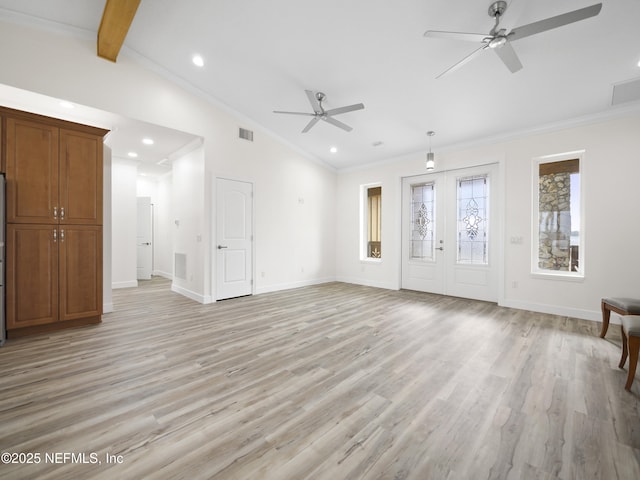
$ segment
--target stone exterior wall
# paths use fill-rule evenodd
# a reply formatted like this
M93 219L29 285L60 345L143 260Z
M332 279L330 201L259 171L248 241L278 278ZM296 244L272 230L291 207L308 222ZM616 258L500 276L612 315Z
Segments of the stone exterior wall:
M570 204L570 173L557 173L540 176L539 182L539 210L540 214L539 223L539 268L549 270L571 271L570 245L571 227Z

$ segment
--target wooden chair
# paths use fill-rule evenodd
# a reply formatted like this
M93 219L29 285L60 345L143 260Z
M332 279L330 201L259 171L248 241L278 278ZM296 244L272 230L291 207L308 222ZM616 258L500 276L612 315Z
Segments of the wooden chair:
M640 299L617 297L612 297L610 298L603 298L601 302L602 316L602 325L600 337L604 338L608 329L610 319L611 311L623 316L626 315L640 315Z
M629 364L627 381L625 387L629 392L634 379L640 351L640 316L636 315L622 316L621 328L622 340L622 356L620 361L619 368L623 368L628 355L629 359Z

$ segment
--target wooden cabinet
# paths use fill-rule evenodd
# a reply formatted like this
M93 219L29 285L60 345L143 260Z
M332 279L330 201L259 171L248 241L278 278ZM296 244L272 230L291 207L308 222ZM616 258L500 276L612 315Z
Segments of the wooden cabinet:
M102 312L102 226L64 226L9 224L7 228L7 312L7 330L88 318L98 319Z
M102 312L102 256L103 164L102 159L104 130L0 107L0 113L3 117L2 163L6 173L6 200L7 222L6 255L6 319L9 338L58 328L100 322Z
M44 225L8 224L6 228L6 314L7 330L23 327L52 323L58 321L58 251L54 235L56 227Z
M26 223L55 224L59 223L97 225L102 225L102 195L96 195L96 191L102 193L102 139L90 134L64 129L36 122L21 119L7 118L6 129L7 218L7 223Z
M59 131L57 127L21 119L7 118L5 133L5 159L7 183L6 194L6 217L8 223L57 224L58 192L58 148Z
M60 130L59 177L59 209L58 216L61 223L71 224L102 225L103 221L103 164L102 160L103 146L102 137L98 138L94 135L66 130Z
M59 273L58 283L59 287L59 320L66 321L92 317L99 317L102 313L103 292L102 271L102 226L77 226L61 226L58 233L59 263L58 267Z

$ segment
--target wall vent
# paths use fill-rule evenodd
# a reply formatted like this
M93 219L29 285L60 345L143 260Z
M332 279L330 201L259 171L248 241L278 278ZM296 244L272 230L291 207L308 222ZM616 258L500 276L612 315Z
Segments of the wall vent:
M175 253L174 268L174 273L175 277L181 279L186 280L187 272L187 258L186 254L180 253Z
M613 85L612 105L616 105L640 100L640 79L635 79L630 81L620 83Z
M249 141L253 141L253 131L240 127L239 130L239 138L244 139Z

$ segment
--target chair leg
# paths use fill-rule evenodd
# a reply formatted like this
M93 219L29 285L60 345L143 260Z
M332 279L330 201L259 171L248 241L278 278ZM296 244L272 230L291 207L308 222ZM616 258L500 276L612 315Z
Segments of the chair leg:
M601 304L602 316L602 326L600 336L602 338L604 338L607 332L610 320L611 311L608 304L602 300Z
M640 349L640 337L636 336L629 336L628 339L629 363L628 376L625 388L627 391L631 391L631 386L635 377L636 370Z
M621 324L622 349L622 353L621 358L619 365L619 368L623 368L627 358L628 354L628 350L627 339L623 326Z

